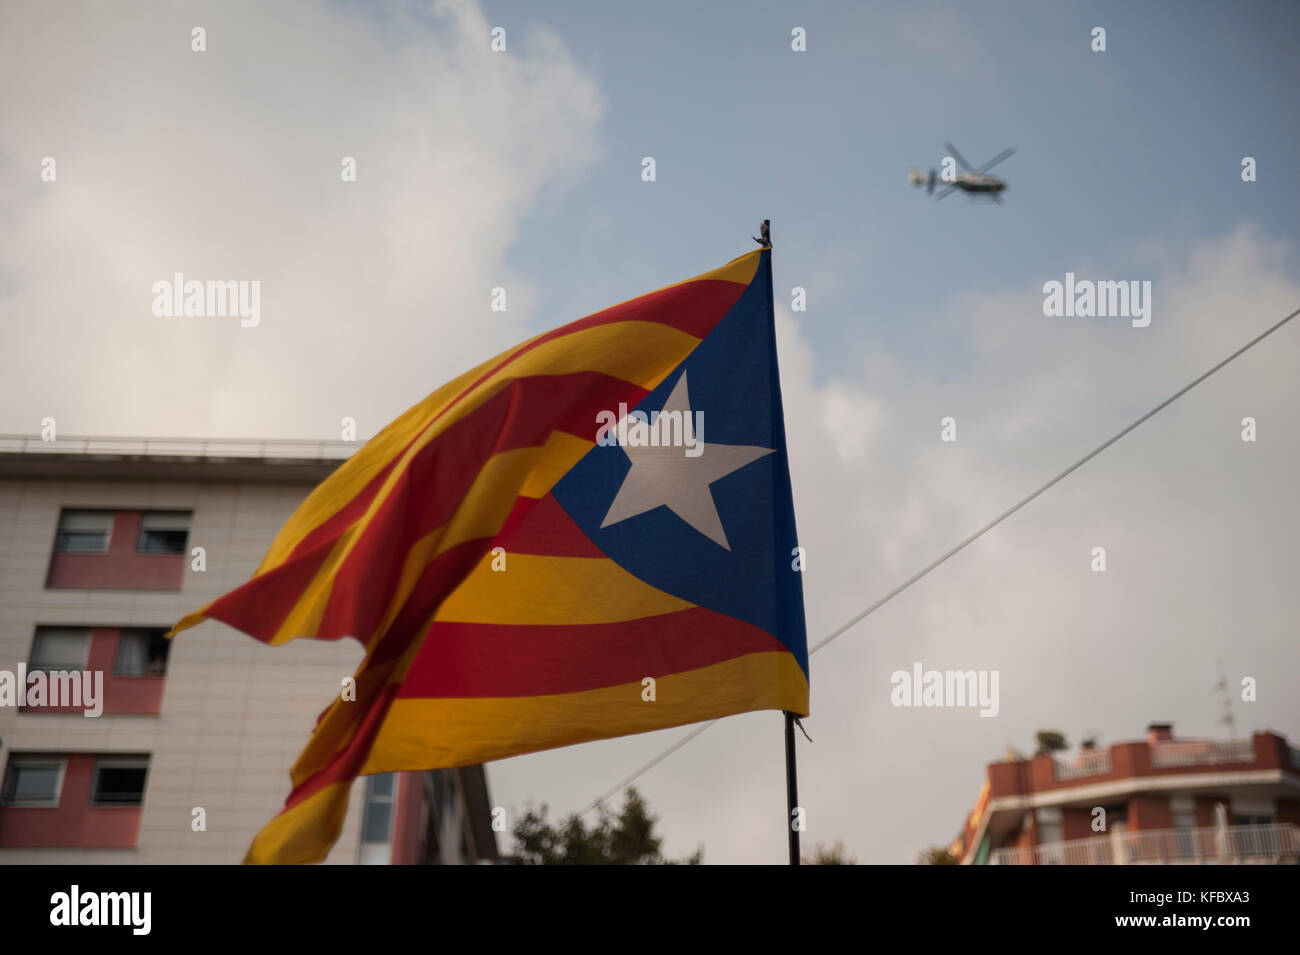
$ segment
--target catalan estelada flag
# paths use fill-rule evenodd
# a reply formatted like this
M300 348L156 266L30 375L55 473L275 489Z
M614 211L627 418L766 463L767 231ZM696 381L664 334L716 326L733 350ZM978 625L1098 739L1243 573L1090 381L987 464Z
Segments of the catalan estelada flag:
M252 580L178 623L175 633L208 619L219 620L266 642L354 637L366 647L352 700L342 695L326 710L292 771L293 788L284 809L254 840L247 863L297 863L323 860L342 828L350 785L358 775L467 765L564 745L669 727L762 708L809 713L809 682L801 582L775 346L769 248L763 248L704 275L625 302L527 341L444 386L394 421L316 488L282 529Z

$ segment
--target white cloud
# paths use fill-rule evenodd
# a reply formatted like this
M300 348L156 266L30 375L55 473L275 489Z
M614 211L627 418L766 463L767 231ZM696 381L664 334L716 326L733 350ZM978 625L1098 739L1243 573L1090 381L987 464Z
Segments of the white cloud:
M0 63L0 151L6 170L0 185L0 292L5 400L0 407L0 430L34 433L44 415L56 415L62 433L336 437L339 417L353 415L367 436L441 383L524 337L531 292L504 260L522 216L542 189L571 181L597 154L595 130L603 108L597 89L552 35L511 35L508 54L489 51L489 23L473 3L438 2L430 15L415 8L387 8L374 20L366 9L295 0L276 4L69 5L5 4L0 21L8 45ZM151 285L178 271L195 278L261 281L261 325L240 329L238 319L153 317ZM489 310L490 289L507 286L510 311ZM198 24L207 30L207 53L190 51L190 29ZM40 162L47 154L57 160L58 182L40 182ZM357 182L339 180L344 156L358 160Z

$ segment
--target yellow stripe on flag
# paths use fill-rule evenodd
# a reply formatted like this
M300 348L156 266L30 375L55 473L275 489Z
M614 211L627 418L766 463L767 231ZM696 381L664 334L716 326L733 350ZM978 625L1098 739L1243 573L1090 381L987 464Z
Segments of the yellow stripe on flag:
M563 432L552 432L546 446L520 449L499 454L489 460L468 492L452 521L416 541L406 558L397 584L384 615L374 633L364 636L368 647L376 634L385 632L409 597L425 567L441 554L460 543L495 536L519 497L539 498L548 493L551 488L594 444ZM518 488L510 493L503 493L501 488Z
M514 554L508 556L509 573L492 572L493 555L488 553L455 591L444 600L434 617L434 621L510 625L579 625L621 622L683 611L695 606L642 581L608 558L561 557Z
M809 710L809 686L800 667L789 652L759 652L677 674L646 674L656 677L656 701L644 702L641 681L573 693L526 697L397 699L392 704L362 772L373 773L437 766L462 766L582 742L661 729L752 710L779 709L806 715Z
M348 806L349 793L353 780L330 784L300 803L283 811L262 829L254 840L244 860L244 864L305 864L323 861L342 830Z
M428 401L420 403L426 410L402 428L419 435L392 472L358 525L363 526L397 481L404 466L427 445L485 401L517 379L537 375L556 375L593 371L628 381L648 390L655 388L699 343L700 339L669 326L651 322L617 322L581 330L543 343L477 385L453 407L448 400L431 407ZM302 539L353 499L370 479L380 472L390 457L372 464L371 441L352 460L367 459L343 480L335 481L342 471L324 481L280 531L259 570L259 574L284 562ZM389 427L379 437L385 438L378 446L386 451L393 444ZM407 421L410 411L398 421Z

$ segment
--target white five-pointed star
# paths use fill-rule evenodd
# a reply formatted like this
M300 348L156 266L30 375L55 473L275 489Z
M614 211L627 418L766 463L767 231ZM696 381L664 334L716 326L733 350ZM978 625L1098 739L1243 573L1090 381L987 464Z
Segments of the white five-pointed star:
M603 528L664 505L692 527L725 549L730 549L710 488L711 483L775 451L763 447L713 444L704 445L698 434L702 453L695 457L686 456L683 446L656 447L623 445L623 449L632 464L602 523ZM680 411L684 422L694 422L689 402L686 377L684 372L664 404L662 412Z

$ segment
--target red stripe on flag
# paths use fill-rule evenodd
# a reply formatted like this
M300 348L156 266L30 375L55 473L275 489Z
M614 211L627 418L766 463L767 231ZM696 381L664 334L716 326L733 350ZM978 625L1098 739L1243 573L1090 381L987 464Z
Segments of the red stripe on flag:
M207 616L227 622L261 640L270 641L329 553L331 543L364 515L406 450L402 450L348 503L302 538L285 563L222 597ZM733 306L747 286L720 280L702 280L683 283L612 307L545 334L497 364L452 400L433 421L440 419L484 381L522 355L544 343L587 328L622 321L645 321L668 325L703 339ZM619 384L596 403L600 406L574 406L558 415L539 398L539 418L552 414L553 428L584 436L595 433L594 410L616 410L619 400L634 406L646 393L642 388L607 376L587 373ZM348 629L364 634L366 622L375 620L373 601L367 612L349 624L346 609L327 608L322 628L315 636L322 639L340 639ZM536 376L519 380L484 402L484 408L500 401L522 401L521 383L573 377L569 376ZM428 456L441 453L436 449L458 428L481 413L480 407L421 450L412 465ZM513 442L503 435L493 450L498 451L545 441L541 440ZM283 587L247 589L276 573ZM428 532L440 526L427 518L420 524ZM537 426L536 420L519 422L520 429ZM490 426L480 421L479 427L490 435ZM462 473L459 488L469 487ZM586 412L591 420L578 420ZM445 507L435 515L450 513ZM530 395L534 386L524 385ZM409 484L409 473L401 479ZM236 606L249 601L253 606Z
M331 541L325 539L314 548L256 577L214 601L204 614L207 618L223 622L263 642L270 642L326 559L333 545Z
M493 543L502 546L509 553L543 556L602 558L607 556L586 535L550 493L539 500L519 498L510 513Z
M356 731L342 748L332 756L326 766L293 788L285 804L285 809L291 808L333 782L349 781L355 778L363 767L379 731L396 695L396 685L387 685L380 690L372 701L365 703L360 701L347 705L360 707L361 719Z
M419 539L448 523L485 463L499 452L543 445L551 432L559 430L594 441L597 411L616 408L620 402L636 403L647 393L640 387L597 372L520 378L424 447L401 473L339 569L317 636L328 640L351 634L366 642L381 620L410 549Z
M434 622L399 692L399 698L441 697L446 698L527 696L578 692L691 670L752 653L787 650L771 634L745 622L699 607L684 611L618 623L560 626L532 625L498 625Z
M588 328L624 321L640 321L666 325L702 339L722 320L748 286L722 280L698 280L684 283L622 303L539 336L491 367L448 403L433 420L438 420L488 379L529 352L546 343Z

